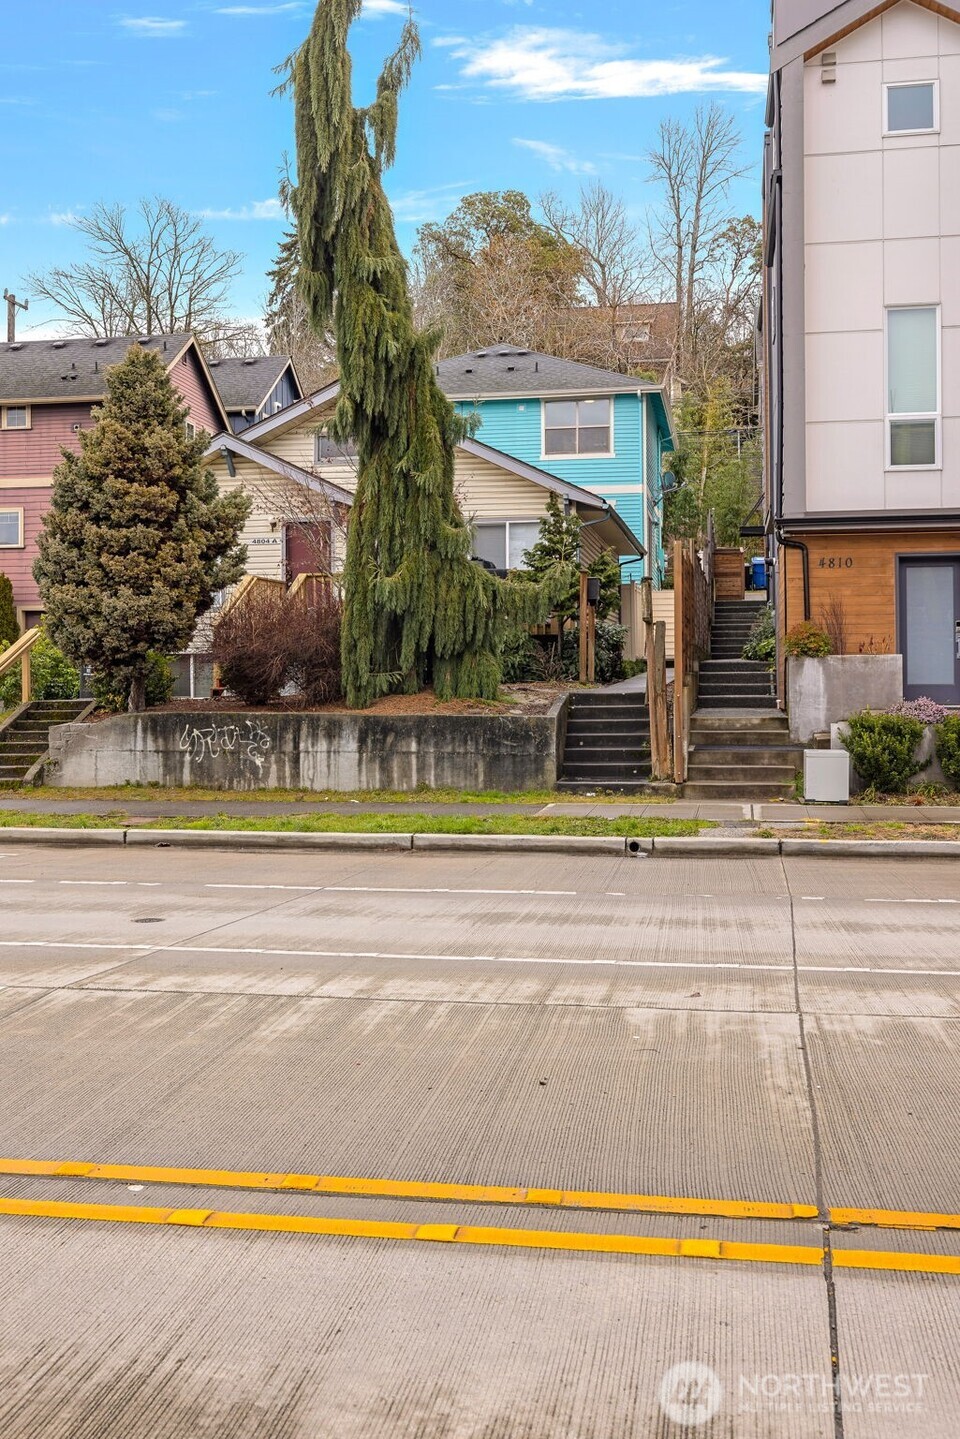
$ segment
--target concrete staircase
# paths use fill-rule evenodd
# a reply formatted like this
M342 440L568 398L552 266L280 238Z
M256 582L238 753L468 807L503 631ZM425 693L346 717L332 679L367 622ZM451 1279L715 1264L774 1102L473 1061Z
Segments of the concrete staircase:
M0 730L0 788L18 786L33 777L29 774L49 752L49 731L52 726L73 722L85 716L93 708L93 702L88 699L76 700L43 700L33 701L15 713Z
M724 715L719 712L705 713L699 710L691 719L691 741L688 763L688 779L683 789L684 799L762 801L791 800L795 797L794 784L797 771L803 768L803 750L790 742L788 719L780 712Z
M742 651L761 607L757 602L740 601L717 603L711 638L711 658L700 665L699 705L701 709L767 709L777 712L770 671L764 663L743 660Z
M558 788L567 792L584 793L605 790L627 793L651 791L650 771L651 767L649 717L645 698L639 693L588 691L572 695L567 727L565 751Z

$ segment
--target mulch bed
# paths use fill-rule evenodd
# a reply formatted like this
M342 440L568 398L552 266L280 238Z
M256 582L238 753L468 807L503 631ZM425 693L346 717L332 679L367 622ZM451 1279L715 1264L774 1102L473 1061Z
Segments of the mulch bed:
M389 695L360 711L349 709L341 702L314 707L296 699L286 700L268 706L247 706L235 699L197 700L182 699L149 709L146 713L234 714L239 713L307 713L393 715L502 715L527 716L547 713L551 707L571 686L546 683L503 685L501 693L509 698L502 702L484 702L468 700L439 701L431 689L414 695ZM88 719L93 722L113 717L102 713L93 713Z

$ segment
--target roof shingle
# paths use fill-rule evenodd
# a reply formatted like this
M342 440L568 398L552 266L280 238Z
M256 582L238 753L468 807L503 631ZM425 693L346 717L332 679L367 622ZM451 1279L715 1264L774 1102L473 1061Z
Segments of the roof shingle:
M188 332L147 337L132 336L103 340L88 337L23 341L0 345L0 402L11 403L31 401L102 399L106 392L105 371L122 361L133 345L158 351L169 366L193 338Z
M660 389L657 385L634 377L510 345L497 345L440 361L437 372L440 385L448 397L465 399L485 396L604 392L635 392Z

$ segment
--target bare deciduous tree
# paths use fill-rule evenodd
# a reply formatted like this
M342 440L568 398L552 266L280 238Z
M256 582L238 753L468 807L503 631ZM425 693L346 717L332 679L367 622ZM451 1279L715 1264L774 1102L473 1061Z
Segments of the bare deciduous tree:
M211 333L224 345L232 333L248 328L243 322L231 322L227 315L230 285L238 272L243 257L237 252L219 249L203 228L202 221L165 198L143 199L132 215L123 205L97 204L90 214L72 219L71 226L88 240L90 258L29 277L34 293L54 304L74 331L99 338L193 331L203 340Z
M663 275L665 296L676 303L675 363L683 384L694 387L703 376L698 333L705 308L709 312L715 309L718 265L722 267L724 252L723 237L731 222L728 203L730 188L749 169L740 162L741 137L733 116L716 103L698 109L690 126L672 118L661 123L658 147L649 153L653 181L662 191L661 206L651 225L652 246Z

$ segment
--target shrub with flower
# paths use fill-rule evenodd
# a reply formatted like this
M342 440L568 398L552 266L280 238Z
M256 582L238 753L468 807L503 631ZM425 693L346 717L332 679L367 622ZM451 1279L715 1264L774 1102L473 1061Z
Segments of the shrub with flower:
M947 716L949 712L946 708L926 696L911 700L903 700L886 711L890 715L916 719L925 725L936 725L941 723Z

